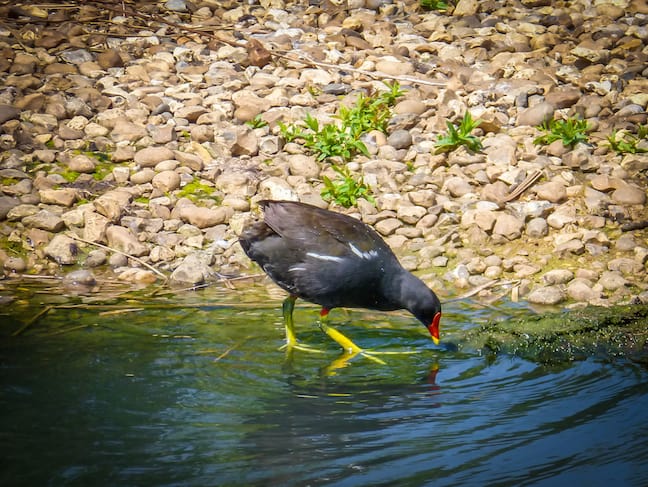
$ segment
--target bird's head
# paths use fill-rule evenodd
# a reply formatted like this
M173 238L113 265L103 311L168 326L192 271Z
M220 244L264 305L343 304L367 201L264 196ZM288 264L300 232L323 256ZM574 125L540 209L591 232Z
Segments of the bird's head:
M430 291L432 295L428 302L419 305L418 309L413 314L425 325L429 332L435 345L438 345L440 341L440 322L442 314L440 302L435 294Z
M410 274L411 277L405 279L403 287L406 291L407 298L406 300L407 304L406 308L420 321L424 324L430 333L435 344L439 345L440 337L441 304L435 293L430 289L418 278Z

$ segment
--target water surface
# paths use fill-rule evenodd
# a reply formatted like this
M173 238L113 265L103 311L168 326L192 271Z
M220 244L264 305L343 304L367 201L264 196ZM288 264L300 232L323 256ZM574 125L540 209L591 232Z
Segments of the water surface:
M359 356L345 367L336 368L339 350L316 326L317 308L299 303L295 316L299 339L322 349L323 353L279 351L283 338L279 297L248 290L231 291L215 289L156 296L76 297L27 286L18 290L5 284L4 294L19 294L19 299L3 307L1 315L0 378L0 427L1 485L186 486L226 485L429 486L486 485L648 485L648 371L628 361L601 362L592 358L572 363L542 364L507 355L482 357L477 351L458 351L447 343L435 348L423 326L406 314L334 310L330 321L363 346L376 350L418 353L383 356L385 366ZM532 312L510 303L488 308L466 301L445 305L442 334L452 335L491 319L506 319Z

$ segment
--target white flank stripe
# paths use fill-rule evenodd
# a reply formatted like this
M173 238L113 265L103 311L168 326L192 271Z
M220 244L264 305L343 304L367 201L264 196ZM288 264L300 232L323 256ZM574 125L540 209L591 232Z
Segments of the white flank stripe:
M352 252L359 257L363 259L368 260L377 257L378 254L376 250L371 250L367 252L364 252L358 249L353 243L349 243L349 246Z
M336 256L318 254L313 252L308 252L306 255L313 258L326 261L331 261L340 263L344 261L344 258Z

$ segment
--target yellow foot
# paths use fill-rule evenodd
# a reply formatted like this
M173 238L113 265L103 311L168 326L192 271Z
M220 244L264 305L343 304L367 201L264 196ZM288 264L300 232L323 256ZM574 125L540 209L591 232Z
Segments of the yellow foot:
M321 321L320 326L327 335L342 347L344 353L338 360L342 361L344 365L359 354L377 363L385 365L386 363L374 355L397 354L412 354L418 352L412 351L405 351L401 352L397 351L374 351L362 349L347 337L336 329Z

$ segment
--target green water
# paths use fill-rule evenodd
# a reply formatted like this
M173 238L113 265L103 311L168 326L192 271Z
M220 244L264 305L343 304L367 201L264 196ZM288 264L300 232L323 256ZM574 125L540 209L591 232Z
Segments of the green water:
M212 288L196 292L129 293L117 288L85 296L69 295L56 287L2 283L0 295L16 297L0 311L0 422L0 485L159 486L264 485L390 486L525 485L648 485L648 370L627 360L603 361L592 359L548 365L504 354L486 357L445 344L435 348L424 327L405 314L334 310L330 320L360 345L376 350L418 353L383 356L384 366L359 356L345 367L335 368L340 351L316 326L317 309L299 302L295 317L299 339L322 349L325 353L285 352L278 349L283 343L280 294L250 287L233 290ZM501 320L528 315L531 311L509 303L487 308L467 301L445 305L442 334L455 336L489 320Z

